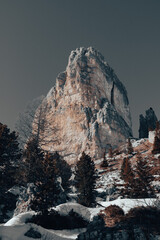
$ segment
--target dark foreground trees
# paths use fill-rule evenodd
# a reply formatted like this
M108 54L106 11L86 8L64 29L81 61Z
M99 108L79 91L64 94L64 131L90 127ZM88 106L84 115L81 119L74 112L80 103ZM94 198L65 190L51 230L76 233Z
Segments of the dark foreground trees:
M60 178L62 188L63 188L66 193L68 193L70 190L70 180L72 173L71 168L67 162L62 158L58 152L55 152L55 153L51 155L53 164L55 168L55 172L56 176Z
M57 178L55 166L53 164L53 159L51 154L47 153L41 163L40 175L39 176L34 183L36 187L36 191L33 198L31 202L31 207L33 210L42 212L42 214L47 214L48 212L48 208L56 205L59 196L61 192L61 189L57 181Z
M121 172L120 173L121 177L124 182L125 183L124 188L122 191L123 196L134 197L135 187L135 176L133 172L131 164L129 158L127 157L128 158L124 158L123 161L121 168Z
M151 173L151 167L149 165L149 159L142 158L141 154L139 153L138 152L137 159L136 171L135 188L136 190L135 195L141 198L146 198L155 196L154 195L154 188L152 186L152 182L154 179L152 174Z
M75 187L77 188L78 196L78 202L83 205L89 207L93 206L95 202L95 188L97 177L97 175L94 163L89 155L87 155L83 152L81 157L77 164L76 168L75 177Z
M32 197L30 202L30 206L33 210L42 212L44 214L48 214L48 207L54 206L58 203L66 202L66 195L65 191L69 191L69 180L71 173L70 167L61 157L57 152L53 154L48 152L44 152L40 147L38 142L36 138L34 138L29 140L24 151L23 162L21 170L21 174L24 184L33 183L35 187L35 190Z
M14 132L10 132L10 129L5 125L1 123L0 124L0 183L1 193L7 190L15 184L15 173L17 166L19 160L21 156L21 153L19 148L19 144L17 138L18 138L17 134L13 131Z
M44 157L44 152L40 147L37 141L37 139L33 138L27 142L26 147L23 154L23 159L22 168L20 174L23 174L23 178L24 182L29 183L33 183L35 184L40 181L43 173L43 165L42 165Z
M132 166L130 162L129 158L124 158L123 163L121 169L121 177L124 181L125 182L123 191L123 195L126 196L133 198L143 198L154 197L154 189L152 186L153 177L151 173L151 169L149 165L149 160L147 159L142 158L141 154L138 151L137 156L137 162L135 168L135 169L133 172Z
M21 154L19 147L18 141L17 140L18 136L15 132L11 132L9 128L5 125L1 123L0 124L0 221L1 223L5 221L9 218L8 213L9 211L13 211L16 205L16 197L11 193L8 190L15 185L16 181L16 170L18 167L19 162Z

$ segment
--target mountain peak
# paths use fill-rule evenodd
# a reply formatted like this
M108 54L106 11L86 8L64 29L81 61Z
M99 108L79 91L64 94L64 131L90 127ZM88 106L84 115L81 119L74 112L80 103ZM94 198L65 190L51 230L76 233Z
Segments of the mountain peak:
M58 75L56 81L56 86L52 88L46 98L46 100L50 106L51 111L47 113L48 115L48 119L54 119L54 125L52 128L60 129L57 133L52 135L59 139L57 145L56 142L52 148L53 151L59 151L72 160L76 161L80 154L84 151L96 159L97 158L102 156L107 147L111 145L114 147L125 141L130 136L132 136L132 128L127 91L116 75L111 67L106 62L103 57L98 51L91 47L87 48L81 47L71 52L66 70Z
M106 65L107 65L107 64L104 59L104 58L99 51L98 52L95 48L91 47L86 48L84 47L80 47L75 50L71 51L71 53L69 57L69 65L75 63L73 62L77 62L79 60L83 61L84 60L85 62L85 58L91 58L96 59L100 62Z

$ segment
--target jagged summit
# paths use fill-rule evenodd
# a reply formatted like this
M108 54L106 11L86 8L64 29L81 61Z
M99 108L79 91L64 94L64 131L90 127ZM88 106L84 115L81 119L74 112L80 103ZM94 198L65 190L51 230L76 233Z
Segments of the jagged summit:
M109 145L116 146L125 141L130 136L132 136L132 128L127 91L116 75L113 70L104 59L104 58L98 51L91 47L87 48L82 47L71 52L66 70L58 75L56 81L56 86L51 89L46 98L46 100L50 106L50 110L48 113L48 119L54 118L54 124L53 128L60 129L55 133L53 135L59 138L58 143L53 146L47 147L51 150L55 150L59 151L70 160L71 159L75 161L81 152L85 151L95 158L101 157L104 151Z
M75 50L71 51L71 53L69 57L68 67L69 66L70 66L74 64L74 63L79 61L79 59L81 63L81 61L85 61L87 58L91 58L96 59L96 61L100 62L105 65L107 65L107 63L106 63L104 58L99 51L98 51L92 47L84 48L85 47L80 47Z
M90 61L97 63L106 77L107 78L115 83L120 86L121 90L126 96L127 97L127 92L124 86L119 80L114 72L114 71L105 60L102 54L94 48L92 47L90 47L86 48L82 47L80 48L75 49L77 50L71 51L71 52L68 63L67 70L70 73L70 77L72 77L72 73L74 75L76 71L75 72L75 67L79 66L84 68L84 71L86 70L87 71L85 68L87 66L87 62ZM128 97L127 99L126 97L126 101L128 101Z

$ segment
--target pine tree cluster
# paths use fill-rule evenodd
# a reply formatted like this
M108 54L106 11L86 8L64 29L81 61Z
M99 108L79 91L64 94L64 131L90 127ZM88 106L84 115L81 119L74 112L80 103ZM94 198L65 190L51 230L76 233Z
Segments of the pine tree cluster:
M47 209L52 206L56 205L57 202L60 195L64 190L69 191L69 180L71 176L71 171L70 167L61 157L57 152L53 154L43 151L39 146L37 140L33 138L29 140L26 146L23 157L23 176L24 182L28 183L32 183L36 186L36 191L33 198L31 202L31 207L33 210L40 211L47 214ZM61 183L58 182L58 178L62 179Z
M21 156L21 152L19 148L18 137L14 131L10 133L10 129L5 125L1 123L0 124L0 190L1 193L4 192L14 185L16 181L16 178L15 173L18 166L18 163Z
M143 159L140 153L138 151L137 156L137 162L135 171L133 171L129 158L124 158L123 163L121 169L121 177L124 181L125 183L125 187L122 191L123 195L133 198L144 198L153 197L154 195L154 190L151 184L152 180L153 182L153 177L151 173L151 169L148 163L147 159Z
M70 180L72 173L70 166L63 159L57 152L53 153L46 152L42 150L36 137L32 136L30 138L27 142L22 153L18 145L18 137L15 132L10 132L6 125L0 124L0 177L1 189L3 185L4 191L5 193L6 189L4 187L6 185L7 190L11 187L16 184L22 185L26 187L30 184L33 184L34 188L33 189L32 196L30 196L30 206L33 210L38 211L44 214L48 214L48 208L57 204L59 198L65 193L65 202L66 200L66 195L70 190ZM82 156L78 162L75 174L75 185L77 189L78 197L78 202L86 206L92 206L95 202L95 188L97 176L94 163L88 155L83 152Z
M19 148L18 137L15 132L10 132L10 130L7 126L0 123L0 185L1 195L7 191L11 187L15 184L26 186L31 183L36 187L31 197L30 206L33 210L41 212L43 214L48 214L48 209L58 203L60 198L62 201L66 201L66 195L70 190L70 179L72 175L71 168L65 160L60 156L58 152L52 153L44 151L40 146L38 138L32 135L27 142L23 151L23 153ZM136 170L133 171L130 158L133 151L131 140L128 139L127 149L128 157L124 158L121 170L121 177L125 182L123 191L123 195L134 198L145 198L154 196L154 191L151 183L153 180L150 167L147 159L143 159L140 153L137 153L137 159ZM78 202L87 207L91 207L95 205L96 193L95 189L96 187L96 182L98 177L94 162L92 161L91 157L83 152L76 166L74 182L77 190ZM160 126L157 124L155 140L153 150L154 153L160 153ZM104 151L101 167L108 167L108 162L105 155L106 151ZM108 154L109 158L113 158L113 152L111 147Z

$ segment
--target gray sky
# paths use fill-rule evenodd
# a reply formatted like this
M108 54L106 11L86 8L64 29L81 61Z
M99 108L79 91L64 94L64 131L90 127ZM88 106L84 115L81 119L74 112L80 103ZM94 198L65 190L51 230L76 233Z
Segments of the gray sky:
M116 73L127 89L130 103L133 125L134 135L138 136L139 115L151 106L155 111L159 119L160 117L160 110L159 106L160 90L160 0L0 0L0 122L4 123L13 129L19 112L22 112L28 102L37 97L48 92L50 88L54 85L56 77L58 73L65 70L70 52L72 50L81 46L87 47L92 46L99 50Z

